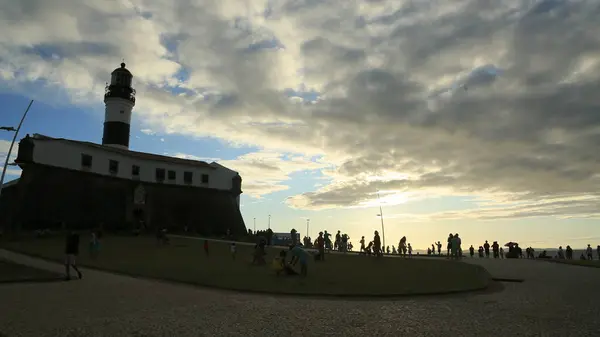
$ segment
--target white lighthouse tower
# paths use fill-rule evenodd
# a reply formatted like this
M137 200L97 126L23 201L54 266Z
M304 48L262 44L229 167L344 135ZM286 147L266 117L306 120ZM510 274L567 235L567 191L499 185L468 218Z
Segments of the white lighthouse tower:
M111 82L106 87L104 98L105 106L105 117L102 144L125 149L129 149L130 131L130 126L133 107L135 106L135 91L132 87L132 74L125 67L125 63L121 63L120 68L115 69L111 74Z

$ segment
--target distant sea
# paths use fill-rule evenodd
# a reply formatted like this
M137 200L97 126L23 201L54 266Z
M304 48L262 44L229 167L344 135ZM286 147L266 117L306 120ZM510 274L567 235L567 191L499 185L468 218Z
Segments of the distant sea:
M544 249L548 256L553 257L557 255L558 249L556 248L534 248L536 258ZM585 249L573 249L573 257L578 259L582 253L585 255ZM413 250L413 254L427 255L427 251L419 249L417 250ZM594 259L598 259L597 252L595 247L593 247L593 255ZM463 248L463 255L468 255L469 254L467 246L467 250ZM477 247L476 247L475 253L475 257L478 257ZM508 252L508 248L504 247L505 253ZM447 252L444 250L442 250L442 254L445 254ZM525 254L525 251L522 252Z

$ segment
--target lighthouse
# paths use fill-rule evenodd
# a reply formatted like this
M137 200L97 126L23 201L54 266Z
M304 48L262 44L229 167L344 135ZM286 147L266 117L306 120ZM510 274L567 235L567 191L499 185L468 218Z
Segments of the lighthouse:
M115 69L111 74L111 82L106 86L104 98L105 106L105 115L102 145L110 146L125 149L129 149L130 131L130 126L133 107L135 106L135 91L132 87L132 81L133 77L130 71L126 69L126 63L121 63L120 68Z

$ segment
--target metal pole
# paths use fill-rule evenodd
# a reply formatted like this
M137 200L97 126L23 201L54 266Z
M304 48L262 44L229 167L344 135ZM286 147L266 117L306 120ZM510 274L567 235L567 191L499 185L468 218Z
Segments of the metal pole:
M268 215L268 229L270 229L271 223L271 215Z
M254 220L254 232L256 235L256 218L252 219Z
M30 108L34 101L32 100L31 100L21 119L19 124L17 128L14 132L14 134L4 165L2 173L0 177L0 196L2 189L4 180L7 168L10 158L13 147L16 140L21 127L23 123Z
M380 200L379 191L377 191L377 197L380 204L379 206L380 210L380 214L382 231L382 237L383 245L382 249L385 249L385 238L384 221L384 217Z
M306 228L307 228L306 231L306 237L309 237L309 227L310 219L307 219Z

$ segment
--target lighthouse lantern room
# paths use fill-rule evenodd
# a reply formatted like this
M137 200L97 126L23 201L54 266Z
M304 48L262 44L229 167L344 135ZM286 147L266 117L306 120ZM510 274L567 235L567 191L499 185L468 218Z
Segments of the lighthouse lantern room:
M105 106L105 117L102 144L107 146L111 146L123 149L129 149L130 129L132 111L135 104L135 91L132 87L132 81L133 77L130 71L126 69L125 63L121 63L120 68L115 69L111 74L111 82L106 86L104 98Z

